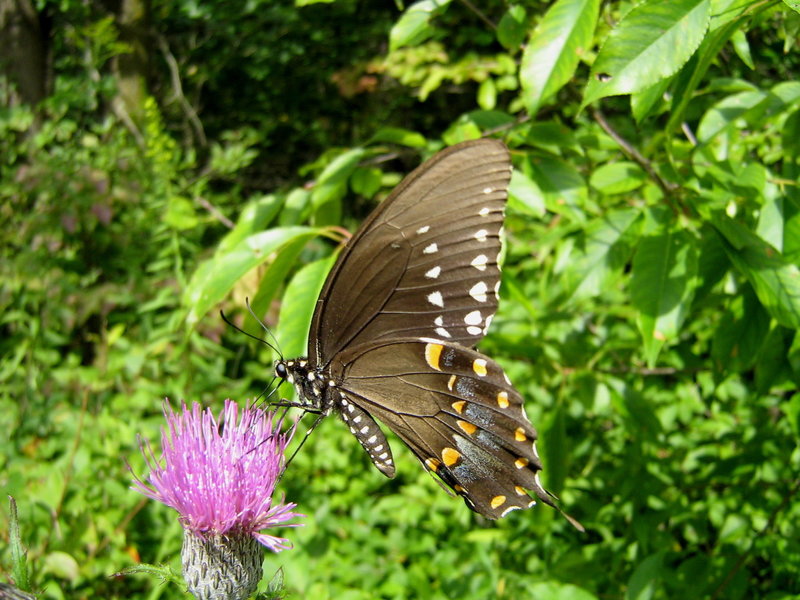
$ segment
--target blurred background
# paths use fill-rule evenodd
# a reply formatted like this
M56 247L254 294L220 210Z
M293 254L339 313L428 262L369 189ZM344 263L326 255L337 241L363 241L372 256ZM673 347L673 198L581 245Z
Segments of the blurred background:
M489 134L509 144L515 165L508 210L500 309L480 349L500 362L526 400L527 414L540 433L544 483L588 530L582 535L545 505L490 523L445 494L394 436L397 478L384 479L338 419L327 419L312 435L281 481L280 491L306 515L301 528L278 531L294 542L294 550L265 556L265 582L283 580L289 597L322 599L479 598L795 598L799 596L800 378L800 224L797 183L800 133L797 2L728 0L515 2L452 0L382 3L355 0L212 2L0 0L0 427L2 579L20 582L9 538L9 496L15 497L30 589L44 598L183 598L182 588L142 574L114 575L139 563L178 565L182 533L174 512L133 492L127 464L145 474L136 436L158 442L163 398L200 402L221 411L223 399L254 400L271 384L275 353L221 321L220 308L243 330L264 337L244 302L274 331L287 358L301 355L318 288L338 248L403 176L443 146Z

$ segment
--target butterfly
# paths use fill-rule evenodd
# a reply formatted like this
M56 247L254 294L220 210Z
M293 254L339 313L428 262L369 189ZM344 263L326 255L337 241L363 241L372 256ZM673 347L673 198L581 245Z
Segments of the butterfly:
M295 385L300 404L324 415L338 413L379 471L391 478L396 474L392 452L376 418L394 432L415 454L425 469L432 472L473 510L492 520L536 504L534 497L554 505L538 478L542 468L536 447L537 433L526 417L523 400L499 365L473 347L485 336L498 304L502 228L512 166L508 149L497 139L467 141L443 150L409 174L369 216L339 255L319 295L310 327L307 358L276 361L276 376Z

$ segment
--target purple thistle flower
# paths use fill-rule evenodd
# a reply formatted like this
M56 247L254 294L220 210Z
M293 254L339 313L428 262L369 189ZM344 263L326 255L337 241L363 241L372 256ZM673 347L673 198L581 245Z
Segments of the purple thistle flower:
M183 403L181 413L175 413L166 401L164 408L168 428L162 428L162 467L148 441L139 443L151 473L146 482L134 475L134 490L175 509L185 531L183 552L184 574L192 592L199 598L248 596L225 595L228 585L241 592L250 587L254 590L261 576L260 544L276 552L292 547L287 539L263 533L262 530L278 526L299 526L286 521L305 515L293 512L295 503L273 503L272 497L277 481L283 470L284 452L294 433L296 424L281 434L282 419L273 424L274 413L256 408L239 410L235 402L227 399L221 418L217 421L210 409L202 410L199 404L193 403L190 411ZM215 573L211 580L197 581L209 571ZM222 596L215 596L215 592L224 592Z

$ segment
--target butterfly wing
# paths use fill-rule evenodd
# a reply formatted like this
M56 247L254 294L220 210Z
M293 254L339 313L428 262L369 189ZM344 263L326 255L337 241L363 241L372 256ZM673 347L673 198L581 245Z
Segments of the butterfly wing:
M511 510L530 507L534 502L528 494L531 490L539 499L552 503L537 478L541 467L535 444L538 434L525 416L522 397L512 386L498 364L475 350L445 340L404 338L400 340L368 344L346 351L331 364L332 376L345 382L347 400L380 420L399 436L428 470L436 473L443 482L464 498L469 507L490 519L502 517Z
M407 337L437 337L471 347L483 337L496 308L500 276L497 260L511 165L508 149L498 140L483 139L459 144L438 154L407 176L388 198L379 205L352 238L331 270L318 300L309 335L309 357L311 364L325 366L343 349L371 341Z

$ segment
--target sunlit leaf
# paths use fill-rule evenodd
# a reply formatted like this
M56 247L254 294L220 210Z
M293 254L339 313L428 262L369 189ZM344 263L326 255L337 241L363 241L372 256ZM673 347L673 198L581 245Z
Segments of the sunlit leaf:
M646 0L632 9L612 32L597 57L584 94L583 105L587 105L602 97L631 93L648 88L677 72L689 59L701 43L709 24L711 4L710 0L675 0L668 2L657 0Z

